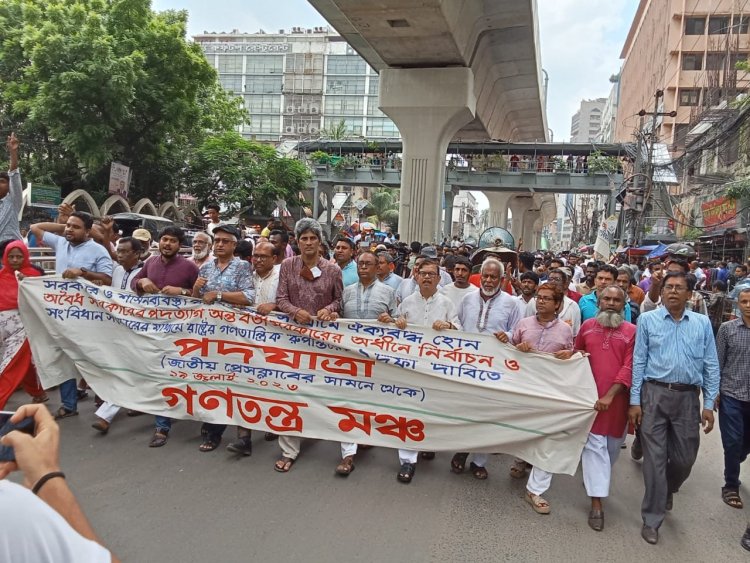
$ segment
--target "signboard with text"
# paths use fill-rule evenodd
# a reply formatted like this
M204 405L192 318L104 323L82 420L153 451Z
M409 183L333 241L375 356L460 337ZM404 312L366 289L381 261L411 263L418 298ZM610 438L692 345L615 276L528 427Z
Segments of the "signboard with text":
M733 228L737 227L737 204L736 200L724 197L701 204L701 208L703 216L703 225L706 230L711 230Z
M56 186L47 186L31 184L30 204L34 206L56 207L60 205L62 201L61 192L61 188Z

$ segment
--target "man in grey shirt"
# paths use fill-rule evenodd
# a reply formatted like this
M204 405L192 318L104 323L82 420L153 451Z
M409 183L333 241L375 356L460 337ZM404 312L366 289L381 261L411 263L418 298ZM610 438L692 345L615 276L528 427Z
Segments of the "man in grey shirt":
M10 158L9 172L0 172L0 242L16 240L21 240L21 236L18 217L23 204L23 190L18 165L18 152L19 142L14 133L7 138L7 146Z

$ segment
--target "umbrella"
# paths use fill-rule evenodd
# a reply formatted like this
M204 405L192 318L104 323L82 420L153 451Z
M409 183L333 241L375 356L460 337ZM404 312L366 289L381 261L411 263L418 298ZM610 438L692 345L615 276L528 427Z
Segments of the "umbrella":
M360 230L374 230L377 228L376 227L373 223L369 222L363 222L359 224Z
M669 255L681 257L690 259L695 258L697 254L694 248L688 244L682 243L673 243L666 247L664 253Z
M661 243L653 249L646 257L647 259L658 258L662 256L667 253L668 246L662 243Z
M482 248L475 251L471 256L472 265L479 265L490 255L497 257L502 263L510 262L514 269L517 267L517 253L509 248L501 246L494 246L492 247Z
M475 245L481 248L485 248L495 246L502 246L511 249L515 247L515 241L511 233L506 229L499 227L490 227L481 233L478 243Z

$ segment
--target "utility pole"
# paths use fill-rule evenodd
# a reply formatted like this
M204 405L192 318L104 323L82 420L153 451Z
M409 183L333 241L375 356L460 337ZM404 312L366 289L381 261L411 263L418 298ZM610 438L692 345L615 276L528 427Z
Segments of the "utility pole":
M641 205L638 201L640 189L635 187L639 185L638 176L634 177L634 186L633 190L636 196L636 217L633 223L634 228L632 233L634 246L641 242L641 233L643 229L644 215L648 202L653 190L653 151L657 138L656 129L658 117L663 116L676 117L677 111L665 112L658 111L660 97L661 99L664 94L663 90L656 90L654 97L654 111L649 113L643 108L639 113L640 119L640 133L638 141L638 152L637 156L636 167L640 169L642 154L643 124L645 115L652 115L652 120L651 129L649 134L650 138L650 143L648 149L646 173L647 179L645 192Z

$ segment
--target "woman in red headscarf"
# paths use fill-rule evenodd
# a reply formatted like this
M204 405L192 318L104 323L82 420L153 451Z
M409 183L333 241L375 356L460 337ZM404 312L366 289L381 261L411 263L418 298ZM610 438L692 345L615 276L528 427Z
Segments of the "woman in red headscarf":
M6 246L2 260L2 269L0 269L0 409L4 407L5 403L22 381L27 392L34 397L35 402L42 402L47 395L38 383L30 348L18 309L18 280L24 277L42 275L31 264L28 250L22 241L14 241Z

